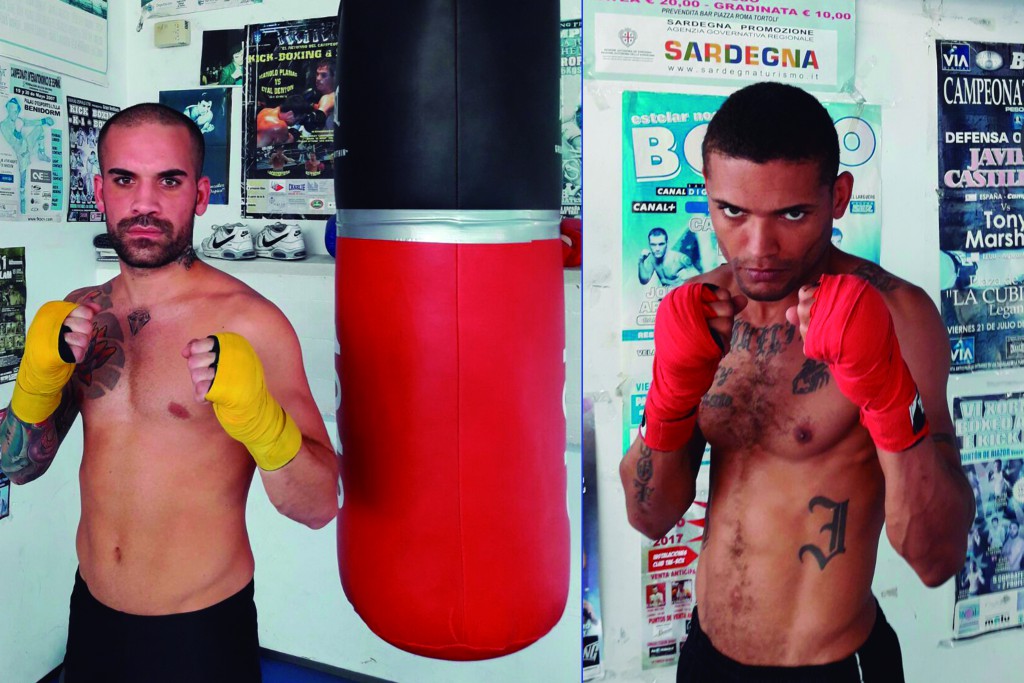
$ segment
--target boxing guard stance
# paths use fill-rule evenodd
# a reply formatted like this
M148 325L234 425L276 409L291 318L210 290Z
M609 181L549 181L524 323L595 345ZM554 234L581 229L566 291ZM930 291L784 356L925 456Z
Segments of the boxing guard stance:
M28 482L44 474L78 412L83 417L84 449L80 472L82 509L76 544L81 568L72 594L65 681L258 681L260 677L253 585L254 562L245 527L245 504L254 471L258 470L268 496L280 512L315 529L326 525L336 514L336 462L326 431L308 387L297 338L286 318L275 306L241 282L196 260L192 247L193 217L204 213L209 197L209 179L202 177L203 137L188 118L159 105L143 104L124 110L106 122L99 141L102 174L95 179L96 198L120 257L121 274L105 284L73 291L65 301L44 304L31 323L11 405L0 423L0 467L17 484Z
M640 433L620 465L630 523L652 539L668 533L694 500L696 477L706 443L711 444L710 498L696 587L698 607L678 665L677 681L903 681L899 644L870 590L883 522L890 542L929 587L944 583L962 566L975 503L963 472L945 397L950 357L946 331L930 298L920 289L831 245L832 220L842 217L852 194L852 175L838 172L838 139L829 114L811 95L791 86L764 83L742 89L728 99L710 123L703 149L705 178L714 230L726 264L667 293L656 314L653 376Z

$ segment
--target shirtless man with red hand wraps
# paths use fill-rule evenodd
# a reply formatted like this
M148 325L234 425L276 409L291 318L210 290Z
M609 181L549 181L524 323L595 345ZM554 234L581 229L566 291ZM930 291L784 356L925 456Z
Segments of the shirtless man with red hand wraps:
M806 681L836 683L904 680L898 641L870 591L883 522L892 545L929 587L944 583L961 567L975 510L971 489L962 471L946 398L950 356L947 335L933 303L924 292L864 260L839 251L830 242L832 221L844 215L854 183L849 173L838 174L839 142L829 114L811 95L788 85L761 83L734 93L710 122L703 148L704 172L714 229L727 264L669 292L657 310L654 373L640 434L620 465L630 523L652 539L665 535L694 501L696 477L706 442L711 445L711 487L705 539L697 576L698 607L676 671L679 682Z
M44 303L32 322L11 405L0 421L0 467L15 483L24 484L44 474L78 412L83 417L84 449L80 472L82 512L76 540L80 567L72 595L64 679L69 683L260 681L259 656L253 588L254 563L245 525L246 499L257 468L268 496L281 513L312 528L324 527L336 514L337 465L324 425L309 391L297 337L283 314L271 303L239 281L196 260L192 244L194 217L206 211L210 180L202 176L203 136L188 118L161 105L141 104L124 110L107 121L99 140L101 175L95 178L95 193L120 259L121 274L105 284L72 292L65 301Z

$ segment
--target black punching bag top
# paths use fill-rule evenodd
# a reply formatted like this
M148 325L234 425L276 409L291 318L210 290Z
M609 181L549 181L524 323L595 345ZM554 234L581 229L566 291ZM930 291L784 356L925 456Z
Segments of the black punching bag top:
M343 0L339 9L338 96L336 132L336 197L339 210L363 209L476 210L559 210L561 171L559 151L559 7L557 0L522 0L512 5L483 0Z

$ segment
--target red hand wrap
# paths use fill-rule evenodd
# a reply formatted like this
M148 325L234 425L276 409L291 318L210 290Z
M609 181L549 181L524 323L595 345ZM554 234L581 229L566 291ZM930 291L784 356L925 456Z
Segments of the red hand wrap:
M810 320L804 343L804 352L807 357L825 362L842 393L861 409L861 422L869 431L877 447L890 452L901 452L913 446L928 434L928 426L915 382L901 354L891 315L881 295L865 281L853 275L823 275L810 310Z
M681 448L692 436L697 417L697 408L703 396L712 385L722 353L711 334L706 318L716 315L708 304L716 300L715 292L705 284L691 283L675 288L666 295L657 310L654 334L655 350L652 381L647 395L644 416L640 431L641 437L648 446L655 450L669 451Z

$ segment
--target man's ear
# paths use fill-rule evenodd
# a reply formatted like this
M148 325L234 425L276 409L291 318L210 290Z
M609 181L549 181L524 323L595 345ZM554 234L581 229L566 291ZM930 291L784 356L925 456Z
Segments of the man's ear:
M833 186L833 219L839 219L844 215L850 201L852 194L854 179L851 173L845 171L837 177Z

